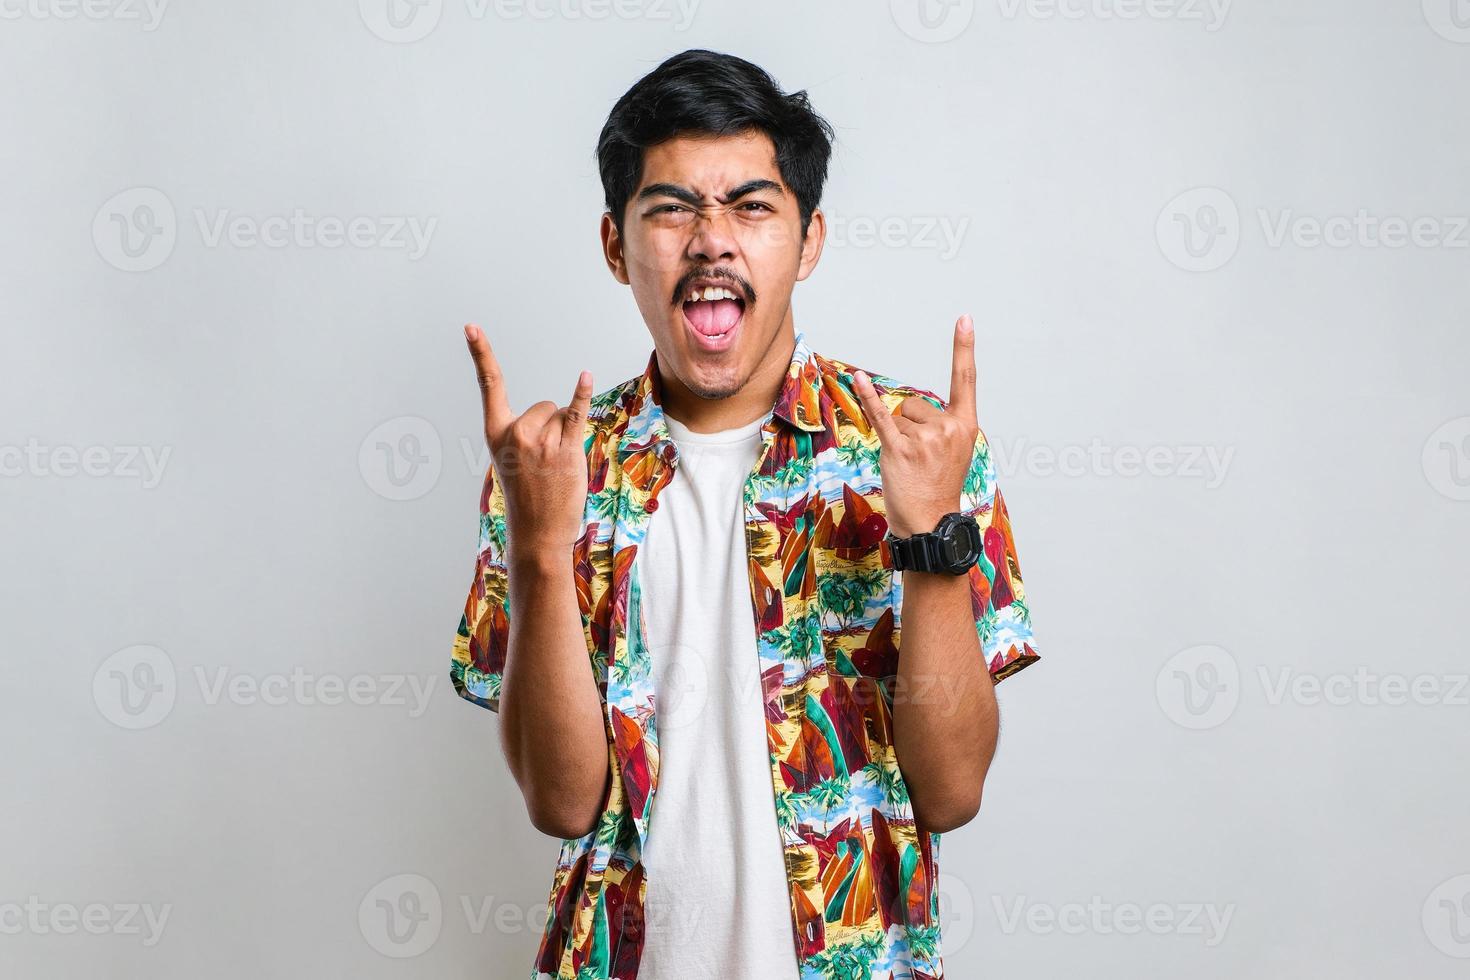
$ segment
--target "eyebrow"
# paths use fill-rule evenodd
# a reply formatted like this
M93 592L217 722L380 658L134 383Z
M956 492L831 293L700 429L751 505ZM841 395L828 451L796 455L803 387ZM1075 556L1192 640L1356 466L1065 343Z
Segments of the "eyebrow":
M701 197L692 190L683 186L670 183L655 183L642 188L637 195L637 200L641 201L647 198L658 196L666 196L674 198L696 207L701 204ZM747 181L728 191L724 197L715 197L719 203L728 203L757 191L770 190L784 196L781 185L769 179L760 178Z

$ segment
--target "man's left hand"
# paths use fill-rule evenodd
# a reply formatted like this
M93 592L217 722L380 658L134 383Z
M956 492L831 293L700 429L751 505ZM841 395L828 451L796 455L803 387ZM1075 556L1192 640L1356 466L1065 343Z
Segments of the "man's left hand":
M934 530L941 516L960 509L961 496L972 458L978 427L976 400L976 371L973 323L968 313L957 320L953 340L951 387L947 408L941 411L922 397L906 397L892 413L886 407L866 374L859 370L854 373L857 394L870 423L878 433L880 444L880 469L886 517L890 531L899 538Z

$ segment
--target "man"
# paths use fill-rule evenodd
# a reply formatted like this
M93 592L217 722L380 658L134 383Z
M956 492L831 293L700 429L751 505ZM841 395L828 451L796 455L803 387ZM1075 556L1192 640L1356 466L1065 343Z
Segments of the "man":
M949 400L814 352L793 320L791 290L816 268L827 229L819 207L832 133L801 92L785 95L761 68L735 57L696 49L671 58L633 86L614 106L597 146L607 205L600 232L609 271L630 288L655 345L643 374L595 395L584 370L567 407L543 400L516 417L507 403L502 372L483 330L464 328L483 395L486 438L494 460L483 487L478 563L453 650L452 677L461 696L499 712L502 747L535 827L562 840L533 978L919 979L942 976L937 892L940 835L975 816L999 727L993 683L1037 660L1010 524L976 414L974 332L967 316L955 325Z

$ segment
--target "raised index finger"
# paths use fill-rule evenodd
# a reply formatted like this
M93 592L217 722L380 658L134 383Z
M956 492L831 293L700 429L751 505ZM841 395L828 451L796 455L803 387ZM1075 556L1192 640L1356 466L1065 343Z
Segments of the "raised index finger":
M951 387L948 412L966 421L978 423L976 400L976 367L973 322L969 315L965 313L956 323L953 347Z
M505 391L503 375L487 339L482 330L473 323L465 326L466 341L475 366L478 383L481 390L485 430L487 437L499 442L499 436L514 419Z

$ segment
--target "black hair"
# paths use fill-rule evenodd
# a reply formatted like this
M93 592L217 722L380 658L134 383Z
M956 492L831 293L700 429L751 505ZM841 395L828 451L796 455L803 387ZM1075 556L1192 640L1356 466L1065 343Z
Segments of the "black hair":
M834 137L832 126L812 109L805 90L786 94L763 68L736 56L703 49L690 49L669 58L634 84L615 104L600 134L596 154L608 211L621 235L625 208L642 175L643 150L682 133L729 135L754 127L764 131L774 143L776 160L782 179L797 197L803 238L821 197Z

